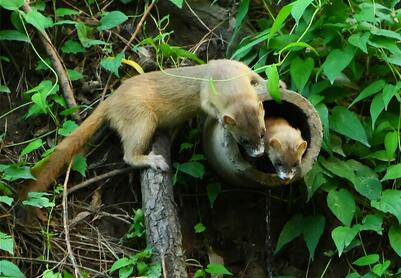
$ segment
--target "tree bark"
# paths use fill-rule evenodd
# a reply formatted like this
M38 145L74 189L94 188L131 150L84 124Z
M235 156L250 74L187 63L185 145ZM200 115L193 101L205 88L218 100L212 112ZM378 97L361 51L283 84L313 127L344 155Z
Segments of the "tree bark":
M165 172L155 171L149 168L142 171L141 176L142 206L145 218L146 234L147 244L152 247L155 255L153 260L161 262L162 267L163 277L175 277L179 278L188 277L185 267L185 261L184 252L182 248L182 238L181 229L177 213L177 207L174 198L171 177L171 172ZM152 152L163 155L171 169L170 154L170 139L165 135L157 135L152 146Z

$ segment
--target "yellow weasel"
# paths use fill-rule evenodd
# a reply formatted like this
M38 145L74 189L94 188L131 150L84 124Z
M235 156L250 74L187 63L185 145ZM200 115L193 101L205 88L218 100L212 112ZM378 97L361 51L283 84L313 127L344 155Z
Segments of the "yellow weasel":
M257 90L265 84L265 80L241 62L226 60L212 60L208 64L151 72L136 76L124 81L114 94L98 105L91 115L69 136L60 142L44 164L33 171L36 180L30 182L25 188L25 192L36 191L45 191L55 179L60 171L85 144L105 121L109 122L110 126L117 131L121 138L124 151L124 161L132 166L141 167L149 166L155 169L164 171L168 170L168 165L162 156L151 153L145 155L156 129L167 129L178 125L202 111L217 119L231 132L233 136L245 149L250 156L256 157L264 154L264 141L265 127L263 106L257 96Z
M272 117L265 120L266 132L265 142L266 150L265 150L277 173L280 179L287 180L291 180L295 175L298 169L307 146L307 142L302 138L300 130L293 127L283 118L276 118Z

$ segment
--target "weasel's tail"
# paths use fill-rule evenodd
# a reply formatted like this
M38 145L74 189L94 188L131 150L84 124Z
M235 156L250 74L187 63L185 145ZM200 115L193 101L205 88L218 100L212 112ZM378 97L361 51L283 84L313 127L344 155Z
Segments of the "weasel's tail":
M105 118L106 100L98 105L98 106L92 113L72 134L65 138L56 146L55 150L44 162L31 170L36 179L23 184L23 189L21 193L21 197L25 198L28 192L35 191L46 191L50 186L50 185L56 178L59 173L72 158L76 154L82 149L85 144L101 125Z

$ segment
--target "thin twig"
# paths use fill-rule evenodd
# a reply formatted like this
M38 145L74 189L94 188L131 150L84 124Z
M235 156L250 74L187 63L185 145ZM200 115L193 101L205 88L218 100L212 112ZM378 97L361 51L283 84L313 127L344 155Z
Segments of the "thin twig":
M77 263L75 258L73 252L71 245L69 234L68 219L67 195L67 186L69 178L73 160L71 160L68 167L64 183L63 198L62 197L63 218L63 222L65 237L66 244L69 257L74 269L75 275L75 277L82 277L79 271Z
M11 256L1 256L0 254L0 259L11 260L19 260L26 261L34 263L44 264L44 263L48 264L52 264L57 265L61 263L59 261L51 260L46 260L34 258L25 257ZM80 267L86 271L94 273L103 277L104 277L105 273L104 272L100 272L96 270L90 268L88 267L82 266ZM71 266L71 264L66 262L65 261L64 265L69 266ZM109 277L111 276L107 276L105 277Z
M122 52L124 52L129 48L131 44L135 39L139 32L145 20L149 14L151 10L155 4L156 1L152 1L150 4L145 7L145 10L141 18L136 27L134 32L131 37L126 44L123 49ZM103 100L106 93L108 89L110 81L111 81L112 73L110 73L108 77L107 81L102 93L101 98Z
M120 169L116 169L111 171L94 177L76 185L72 187L67 191L67 195L72 193L78 190L88 186L98 181L117 175L125 173L132 171L133 167L128 167L126 168Z
M44 47L47 53L50 57L55 70L59 78L60 82L59 82L62 89L64 97L69 107L76 107L78 106L76 101L74 95L71 82L67 74L61 58L46 32L39 32L39 36ZM23 10L27 13L33 10L31 8L29 5L29 0L26 0L23 6ZM72 114L75 120L80 121L80 116L78 110Z

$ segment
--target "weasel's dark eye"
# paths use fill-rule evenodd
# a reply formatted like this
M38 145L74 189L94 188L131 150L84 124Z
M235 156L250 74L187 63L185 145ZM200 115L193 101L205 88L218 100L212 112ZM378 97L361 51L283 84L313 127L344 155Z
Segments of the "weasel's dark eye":
M242 145L248 145L249 144L249 140L247 139L242 138L240 141Z
M261 133L260 136L261 139L263 139L265 134L263 133Z
M278 166L282 166L282 162L281 161L277 161L276 164Z
M257 86L259 84L257 80L253 79L251 79L250 84L253 86Z
M294 168L298 166L298 163L295 163L291 166Z

